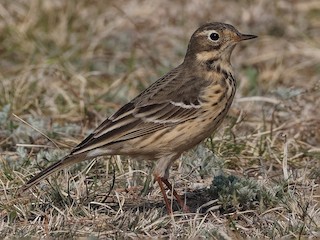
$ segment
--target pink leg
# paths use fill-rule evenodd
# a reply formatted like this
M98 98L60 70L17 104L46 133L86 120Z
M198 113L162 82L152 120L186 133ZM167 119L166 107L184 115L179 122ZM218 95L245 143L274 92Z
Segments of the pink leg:
M167 187L171 190L179 205L182 209L184 213L188 213L190 212L189 208L184 202L170 183L167 179L163 178L161 178L161 181L166 184Z
M167 196L162 182L162 178L158 176L155 176L155 178L159 185L164 199L168 214L168 215L172 215L172 209Z

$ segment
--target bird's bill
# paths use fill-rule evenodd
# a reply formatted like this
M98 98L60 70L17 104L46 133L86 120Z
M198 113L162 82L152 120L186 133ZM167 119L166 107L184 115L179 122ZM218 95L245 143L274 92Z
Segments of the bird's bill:
M256 35L246 34L240 34L239 37L239 41L247 40L255 38L257 38L257 36Z

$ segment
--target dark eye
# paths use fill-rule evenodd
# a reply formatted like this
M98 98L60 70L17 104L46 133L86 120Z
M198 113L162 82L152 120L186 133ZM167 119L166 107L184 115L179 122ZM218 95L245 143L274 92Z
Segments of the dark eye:
M213 41L217 41L220 37L218 33L214 32L209 35L209 39Z

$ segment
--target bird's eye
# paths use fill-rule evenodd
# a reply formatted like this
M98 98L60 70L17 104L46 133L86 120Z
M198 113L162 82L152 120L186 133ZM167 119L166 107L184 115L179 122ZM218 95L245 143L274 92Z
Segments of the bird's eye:
M215 42L219 40L220 37L218 33L217 32L213 32L209 34L208 38L213 41Z

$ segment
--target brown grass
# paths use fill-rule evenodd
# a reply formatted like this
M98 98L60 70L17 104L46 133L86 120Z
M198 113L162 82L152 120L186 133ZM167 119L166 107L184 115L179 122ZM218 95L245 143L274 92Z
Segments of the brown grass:
M59 238L63 239L76 238L191 238L236 239L240 238L273 239L320 238L320 89L320 7L318 1L279 1L275 0L249 1L152 1L18 0L3 0L0 4L0 140L0 238ZM184 193L193 213L183 215L174 201L174 217L166 214L159 187L151 180L152 163L135 161L115 156L82 163L53 176L22 196L17 195L17 189L36 172L63 156L106 117L162 75L182 61L190 35L200 24L209 21L219 21L231 23L243 32L259 35L259 39L240 45L233 55L233 64L238 71L239 89L232 110L220 131L198 147L188 152L173 166L170 179L180 193Z

